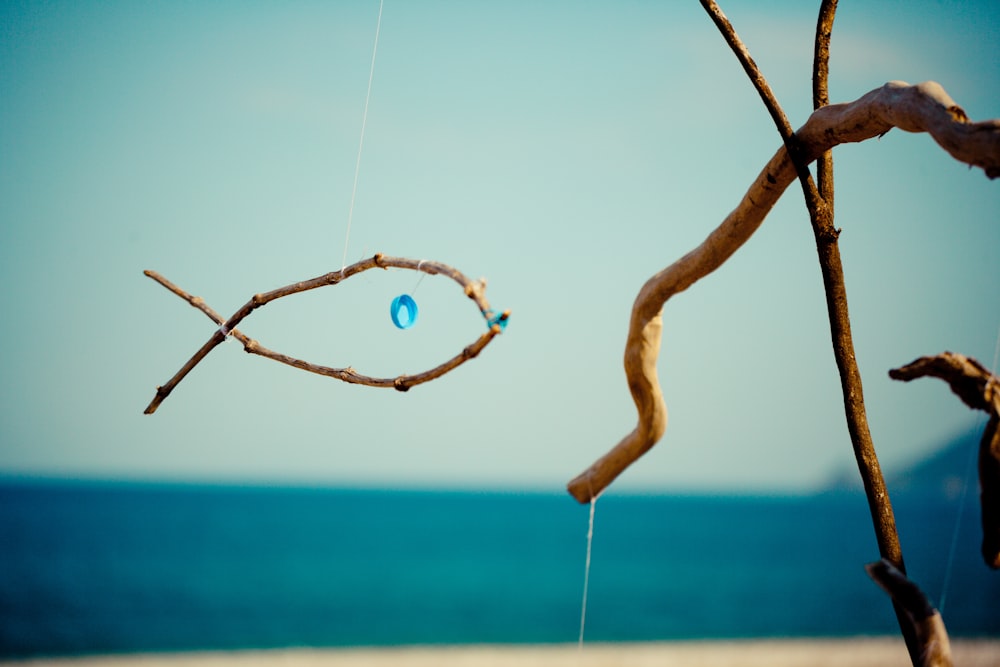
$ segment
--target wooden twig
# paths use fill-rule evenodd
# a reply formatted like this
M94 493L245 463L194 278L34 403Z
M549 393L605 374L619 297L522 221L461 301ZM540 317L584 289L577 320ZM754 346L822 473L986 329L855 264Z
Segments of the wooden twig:
M747 48L722 10L714 0L700 0L702 5L739 61L750 81L754 86L773 120L783 140L789 139L794 133L791 125L763 75L752 58Z
M839 249L839 231L835 225L833 150L824 151L817 159L816 184L808 176L808 170L794 150L797 146L790 138L784 142L796 163L814 236L823 281L831 332L831 341L840 379L848 429L856 462L865 492L876 540L881 556L904 574L905 564L891 501L874 446L867 417L860 371L857 365L850 322L845 280ZM813 111L829 106L829 70L830 44L838 0L822 0L814 40L813 81ZM911 662L917 664L921 659L922 645L912 617L893 599L893 607Z
M793 137L785 138L783 131L779 129L797 169L814 235L824 288L831 333L831 341L840 379L848 429L856 462L865 492L876 540L881 557L905 574L905 564L894 516L894 512L872 439L863 396L863 385L854 350L843 269L839 248L839 231L835 226L833 150L827 150L817 157L816 182L812 181ZM812 93L814 112L829 105L829 69L830 45L838 0L822 0L814 38ZM915 664L921 660L922 647L919 630L906 610L893 600L893 607L911 662Z
M885 558L879 561L865 566L867 573L881 588L889 594L896 606L904 611L916 633L916 641L919 647L913 663L919 667L953 667L949 638L941 615L930 603L921 589Z
M813 110L829 105L828 79L829 73L830 44L838 0L822 0L819 13L814 41L813 76ZM819 195L832 214L834 205L833 168L832 151L827 150L817 160L817 180Z
M259 355L304 370L351 383L377 387L391 387L401 391L438 378L479 354L493 338L502 332L510 316L510 311L498 313L492 310L485 296L485 281L472 281L453 267L439 262L393 257L377 254L340 270L263 293L255 295L235 313L225 320L199 297L190 295L154 271L144 271L146 275L206 314L219 327L208 340L181 368L168 382L157 388L156 394L145 410L145 414L152 414L187 374L213 349L231 335L242 343L246 352ZM476 303L488 326L488 331L454 357L427 371L413 375L403 375L392 378L374 378L359 373L352 368L332 368L314 364L270 350L235 328L255 310L280 298L321 287L336 285L348 278L373 268L400 268L447 276L459 284L467 296Z
M979 444L978 463L980 490L981 518L983 534L981 552L985 563L992 569L1000 569L1000 379L975 359L951 352L945 352L939 355L922 357L905 366L889 371L889 376L897 380L908 381L921 377L937 377L948 383L954 393L970 408L986 412L990 416Z
M611 450L568 484L568 490L580 503L587 503L659 440L666 428L667 414L656 371L662 326L662 309L666 301L718 268L752 235L797 174L786 149L781 147L758 175L736 207L699 246L646 281L633 304L624 360L627 381L638 411L638 426ZM858 142L885 134L894 126L913 132L927 131L941 144L951 146L949 153L969 163L1000 175L1000 120L972 123L948 110L957 106L938 84L931 82L913 85L892 81L851 103L826 106L814 112L796 134L803 158L810 162L826 151L841 143Z

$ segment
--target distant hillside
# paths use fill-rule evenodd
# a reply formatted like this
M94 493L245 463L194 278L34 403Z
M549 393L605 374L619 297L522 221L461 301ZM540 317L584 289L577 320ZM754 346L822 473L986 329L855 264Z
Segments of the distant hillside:
M960 497L967 475L969 487L967 492L970 498L978 498L978 478L975 458L982 432L980 428L957 437L945 443L932 454L902 470L886 473L886 481L890 494L909 494L936 495L945 500L954 500ZM855 469L835 477L822 493L860 492L862 488L861 480Z

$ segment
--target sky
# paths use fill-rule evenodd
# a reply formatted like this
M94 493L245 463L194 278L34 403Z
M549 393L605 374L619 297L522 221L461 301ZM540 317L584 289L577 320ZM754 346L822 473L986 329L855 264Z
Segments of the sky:
M631 303L646 279L696 246L729 212L779 145L778 133L733 56L697 2L385 2L353 214L349 213L379 2L5 2L0 8L0 365L0 475L374 486L559 490L636 425L621 361ZM662 492L807 492L854 468L813 239L799 186L790 188L755 236L724 267L666 303L659 372L671 418L663 440L619 479L614 489ZM956 350L991 365L1000 329L1000 185L950 158L927 137L894 130L880 139L835 150L836 208L856 346L876 449L888 474L923 458L955 436L985 424L937 380L893 383L886 371L923 355ZM227 316L257 293L330 272L374 253L445 262L487 283L492 305L513 311L508 329L477 358L442 378L405 393L345 384L245 354L233 340L214 351L150 417L142 411L155 392L214 331L211 321L141 274L154 269ZM405 271L370 271L336 286L284 299L256 312L239 327L266 347L311 361L383 376L420 372L450 357L485 331L483 319L452 281ZM830 87L832 101L851 101L890 80L938 80L974 121L1000 117L1000 3L921 1L841 4L833 34ZM796 127L808 118L815 2L721 2ZM420 305L420 320L408 331L392 327L388 304L406 292Z

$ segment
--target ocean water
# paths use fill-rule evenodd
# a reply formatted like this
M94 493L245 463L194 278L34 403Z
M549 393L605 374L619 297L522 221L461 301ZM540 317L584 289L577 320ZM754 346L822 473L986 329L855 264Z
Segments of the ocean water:
M317 647L460 643L544 643L577 641L585 560L588 509L562 494L485 493L7 481L0 484L0 658L46 655L312 646ZM865 499L856 493L792 498L631 496L608 494L597 502L586 634L589 642L708 638L882 635L898 632L888 599L867 577L862 566L878 557ZM972 492L965 507L944 608L945 623L953 636L1000 636L1000 576L979 561L979 511ZM894 501L909 572L936 604L940 601L958 509L956 503L910 495Z

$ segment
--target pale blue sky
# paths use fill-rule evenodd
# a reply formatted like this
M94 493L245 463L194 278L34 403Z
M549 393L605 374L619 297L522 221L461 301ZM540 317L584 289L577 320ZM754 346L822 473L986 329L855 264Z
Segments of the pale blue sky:
M560 488L635 425L620 362L631 301L646 278L693 248L731 209L780 142L771 120L698 2L386 2L348 261L376 253L444 261L488 282L491 302L514 312L508 331L478 358L443 379L405 393L341 384L245 354L235 341L214 352L151 417L141 413L154 392L213 332L208 319L141 275L153 268L228 315L255 293L340 268L378 2L6 2L0 9L0 268L3 326L0 330L0 473L341 484ZM805 490L852 466L811 230L795 185L747 246L719 271L667 304L660 370L671 418L664 441L620 479L618 489ZM1000 322L1000 186L946 156L928 137L893 131L880 140L836 150L837 213L858 353L877 449L889 471L920 457L979 420L936 381L894 384L885 371L921 355L953 349L991 363ZM277 302L250 317L241 329L275 350L380 376L423 370L456 353L482 331L482 320L451 281L427 277L414 294L422 312L416 328L398 332L387 315L391 298L416 286L416 273L367 273L341 285ZM833 40L831 97L850 101L889 80L938 80L974 120L1000 117L1000 6L996 2L841 3ZM809 113L811 42L817 2L722 2L797 127Z

